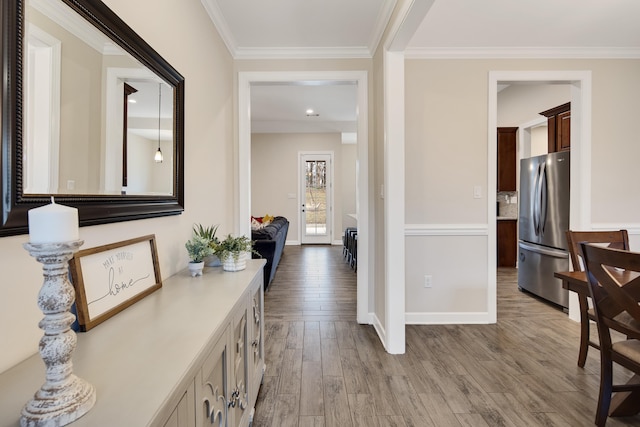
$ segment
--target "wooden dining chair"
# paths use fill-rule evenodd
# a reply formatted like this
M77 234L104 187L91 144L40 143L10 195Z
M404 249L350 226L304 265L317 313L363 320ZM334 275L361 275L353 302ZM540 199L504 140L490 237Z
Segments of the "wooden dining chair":
M601 374L599 395L595 423L599 426L605 426L614 392L636 392L627 398L637 398L640 393L640 383L637 376L640 372L640 283L640 253L602 247L582 243L581 247L591 296L593 303L600 344ZM623 385L613 384L613 361L636 374L628 383ZM630 338L612 342L610 329L621 331ZM632 409L631 413L639 411L637 400L631 400L636 403L626 403L626 409Z
M630 250L627 230L609 231L577 231L567 230L566 235L572 264L574 271L584 271L584 265L580 248L580 242L592 243L618 249ZM590 321L595 321L595 316L592 310L589 309L588 301L586 295L578 294L579 307L581 322L581 329L578 362L578 367L584 367L586 360L589 346L599 349L600 345L596 342L590 339Z

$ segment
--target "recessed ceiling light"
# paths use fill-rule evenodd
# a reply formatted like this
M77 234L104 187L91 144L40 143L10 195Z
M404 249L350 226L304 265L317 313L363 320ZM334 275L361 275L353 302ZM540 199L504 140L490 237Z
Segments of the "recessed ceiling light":
M131 98L130 99L129 97L128 102L134 104L137 102L135 99Z
M312 109L307 109L306 112L307 115L311 115L314 114L314 110Z

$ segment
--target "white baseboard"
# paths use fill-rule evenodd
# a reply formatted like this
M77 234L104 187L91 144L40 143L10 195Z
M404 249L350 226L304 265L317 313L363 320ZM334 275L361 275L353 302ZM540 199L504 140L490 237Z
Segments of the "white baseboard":
M286 246L300 246L301 244L302 243L298 240L287 240L285 243ZM342 244L343 244L341 240L336 240L332 241L331 245L337 245L342 246Z
M376 313L371 313L369 314L370 318L370 323L374 328L385 349L387 349L386 340L386 335L384 327L381 323L379 318L374 314Z

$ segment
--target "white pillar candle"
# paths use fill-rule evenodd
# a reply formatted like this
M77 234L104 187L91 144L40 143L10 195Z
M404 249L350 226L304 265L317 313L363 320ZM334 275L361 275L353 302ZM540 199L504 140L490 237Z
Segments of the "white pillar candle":
M36 244L49 243L59 243L79 240L78 210L72 207L56 204L52 196L51 204L32 209L28 211L30 243Z

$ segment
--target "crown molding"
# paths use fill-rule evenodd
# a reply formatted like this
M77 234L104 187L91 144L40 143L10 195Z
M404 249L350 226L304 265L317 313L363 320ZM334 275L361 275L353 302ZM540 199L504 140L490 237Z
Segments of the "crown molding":
M235 57L235 52L237 48L237 44L220 8L218 6L217 2L213 0L201 0L202 4L227 48L233 57Z
M522 47L504 48L498 47L486 48L463 47L459 48L406 48L405 53L405 59L636 59L640 58L640 48L604 47Z

